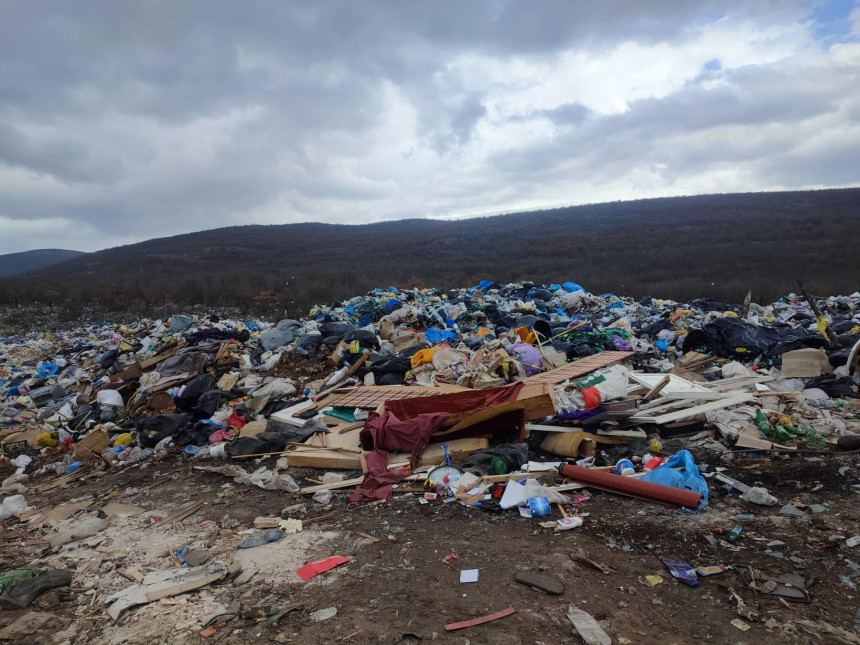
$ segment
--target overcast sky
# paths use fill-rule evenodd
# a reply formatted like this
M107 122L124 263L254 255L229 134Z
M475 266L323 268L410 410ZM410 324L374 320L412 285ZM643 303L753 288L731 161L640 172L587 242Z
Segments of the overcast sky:
M749 0L505 1L180 1L0 0L0 253L54 247L89 251L150 238L235 224L313 221L356 223L416 217L455 218L575 204L658 196L860 185L860 8L851 0Z

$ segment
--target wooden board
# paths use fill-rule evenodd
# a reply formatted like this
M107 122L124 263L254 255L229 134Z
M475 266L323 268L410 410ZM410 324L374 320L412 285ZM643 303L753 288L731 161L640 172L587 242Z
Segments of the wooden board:
M361 470L361 454L335 452L330 450L319 450L303 449L299 451L288 453L287 460L289 466L306 467L328 469ZM434 466L444 462L444 454L440 446L447 445L451 461L460 461L476 450L488 447L489 443L487 439L475 438L465 438L442 443L431 443L424 452L418 466ZM361 428L341 434L335 433L327 434L327 448L336 447L360 451L359 437ZM389 453L389 464L409 461L409 453Z
M361 386L337 397L326 401L327 405L342 407L357 407L367 409L376 409L381 403L391 400L400 400L442 395L454 392L467 390L467 388L453 386L445 387L401 386Z
M603 351L596 354L580 359L556 369L527 378L525 382L529 384L538 383L558 384L568 379L575 379L586 375L594 371L620 362L631 358L635 352L619 351Z
M671 396L677 393L698 392L708 392L708 390L701 385L687 380L673 374L646 374L630 373L631 380L650 389L656 387L664 378L669 377L669 383L660 390L659 394L663 397Z
M674 412L663 414L658 416L644 415L637 415L630 418L630 420L639 423L647 423L664 424L687 419L705 412L726 408L748 402L753 400L752 394L739 394L727 399L721 399L697 406Z

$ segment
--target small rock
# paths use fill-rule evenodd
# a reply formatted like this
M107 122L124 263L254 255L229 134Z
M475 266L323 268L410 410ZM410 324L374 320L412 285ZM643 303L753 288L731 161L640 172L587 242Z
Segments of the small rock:
M547 576L530 572L520 572L515 577L515 581L530 587L539 589L551 595L561 595L564 591L564 586L561 582L554 578Z
M311 613L310 617L313 622L320 622L328 620L334 617L337 613L337 607L330 607L323 609Z

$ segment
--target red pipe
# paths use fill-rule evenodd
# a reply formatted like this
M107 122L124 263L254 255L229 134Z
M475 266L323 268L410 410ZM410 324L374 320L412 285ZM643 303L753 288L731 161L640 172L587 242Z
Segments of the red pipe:
M560 475L590 487L638 498L642 500L680 506L692 509L697 509L700 501L703 497L701 493L639 480L569 464L565 464L559 467Z

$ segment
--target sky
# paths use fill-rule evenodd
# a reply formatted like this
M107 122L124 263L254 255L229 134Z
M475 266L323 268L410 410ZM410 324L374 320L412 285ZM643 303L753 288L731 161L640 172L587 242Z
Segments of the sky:
M860 177L860 5L847 0L605 0L585 3L544 0L330 1L123 0L0 0L0 254L47 247L91 251L153 238L239 224L276 224L312 221L355 224L407 218L461 218L578 204L676 195L858 186Z

